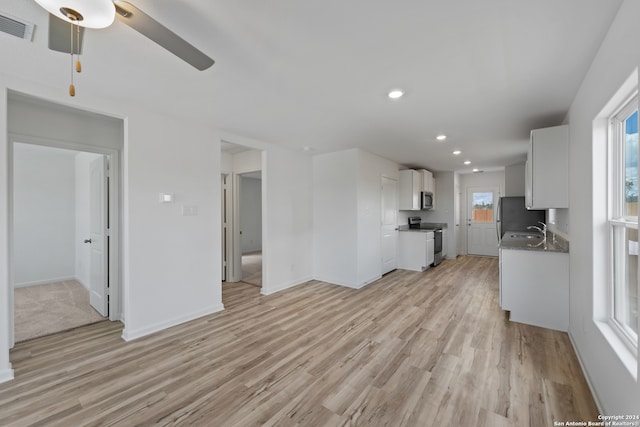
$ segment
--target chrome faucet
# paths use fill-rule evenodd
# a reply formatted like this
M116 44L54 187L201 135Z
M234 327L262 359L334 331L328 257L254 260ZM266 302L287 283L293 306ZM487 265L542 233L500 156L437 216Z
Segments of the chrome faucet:
M545 238L546 240L547 230L547 225L544 223L539 221L538 223L542 225L542 228L541 228L537 226L528 226L527 229L530 230L535 230L541 233L544 240Z

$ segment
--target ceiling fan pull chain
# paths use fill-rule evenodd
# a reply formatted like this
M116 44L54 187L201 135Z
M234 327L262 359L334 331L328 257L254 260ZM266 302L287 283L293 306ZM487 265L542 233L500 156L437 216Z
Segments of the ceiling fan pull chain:
M82 68L80 60L80 26L79 26L76 21L77 37L77 43L78 51L76 65L76 72L80 73L82 70Z
M70 38L70 48L71 62L71 83L69 87L69 95L73 97L75 96L75 87L73 81L73 66L74 60L73 56L74 52L73 31L73 23L71 23L70 31L71 29Z

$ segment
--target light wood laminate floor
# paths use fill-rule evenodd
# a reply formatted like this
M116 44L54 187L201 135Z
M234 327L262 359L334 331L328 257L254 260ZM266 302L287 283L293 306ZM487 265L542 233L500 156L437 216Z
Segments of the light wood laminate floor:
M241 281L255 286L262 287L262 251L247 253L242 255L242 260L241 264L242 270L242 277Z
M225 284L223 294L226 310L126 344L120 339L121 324L105 322L18 344L11 354L16 380L0 385L0 425L82 426L178 425L201 426L552 426L554 420L596 420L597 411L566 334L509 322L498 304L498 260L489 258L462 257L422 273L396 271L358 291L315 281L269 296L261 296L257 287L239 283Z

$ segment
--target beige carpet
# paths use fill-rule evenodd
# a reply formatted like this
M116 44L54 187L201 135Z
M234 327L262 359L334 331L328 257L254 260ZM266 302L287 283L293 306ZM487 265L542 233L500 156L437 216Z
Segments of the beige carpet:
M242 255L242 282L254 285L260 287L262 286L262 252L250 252Z
M89 305L89 292L77 281L64 281L49 284L17 288L14 293L15 309L15 341L20 342L33 338L46 335L105 320L101 315Z

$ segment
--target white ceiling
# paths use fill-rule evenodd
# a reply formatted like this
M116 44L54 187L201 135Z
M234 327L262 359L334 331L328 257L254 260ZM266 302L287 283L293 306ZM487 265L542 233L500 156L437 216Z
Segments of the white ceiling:
M106 29L86 31L82 74L75 79L79 99L85 93L189 116L236 134L298 149L311 146L315 153L358 147L401 163L433 169L467 171L474 167L487 170L523 161L530 129L560 124L622 0L416 0L395 2L378 0L271 1L129 0L215 59L217 64L201 73L119 22ZM33 44L0 33L0 53L4 58L20 49L19 76L68 90L69 56L46 49L47 14L32 0L3 0L0 11L37 23ZM406 91L406 96L393 102L385 94L397 86ZM448 135L446 142L436 142L435 137L440 131ZM0 71L12 72L11 66L3 61ZM458 158L450 154L455 148L463 151Z

